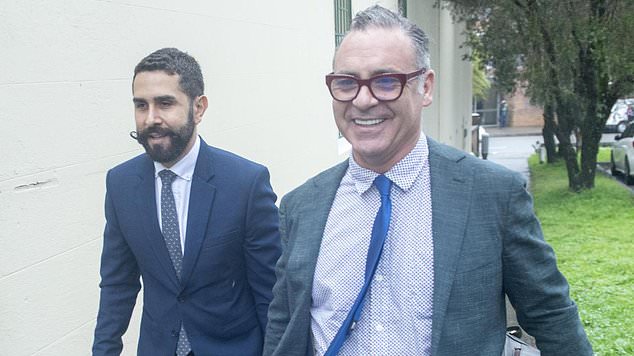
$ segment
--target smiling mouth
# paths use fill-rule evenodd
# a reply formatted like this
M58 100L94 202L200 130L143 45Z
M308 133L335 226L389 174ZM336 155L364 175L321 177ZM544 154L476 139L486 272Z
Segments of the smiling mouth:
M169 136L170 135L154 133L149 135L148 136L147 141L152 144L158 144L164 142Z
M370 126L377 125L385 121L385 119L357 119L353 120L354 123L361 126Z

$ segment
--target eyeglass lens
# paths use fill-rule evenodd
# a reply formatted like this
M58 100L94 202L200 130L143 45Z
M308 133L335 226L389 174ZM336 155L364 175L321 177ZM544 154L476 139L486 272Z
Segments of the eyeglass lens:
M402 90L402 85L400 79L388 75L371 78L369 81L369 87L372 94L379 100L393 100L399 97ZM360 82L355 78L350 77L348 78L337 78L331 81L331 90L332 94L337 100L346 101L354 100L360 90Z

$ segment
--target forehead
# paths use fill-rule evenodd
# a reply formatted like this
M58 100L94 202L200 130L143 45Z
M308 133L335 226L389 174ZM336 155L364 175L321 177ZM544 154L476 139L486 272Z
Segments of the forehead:
M180 75L176 74L169 74L164 71L145 71L143 72L139 72L134 79L133 84L133 95L136 97L151 97L163 95L170 95L174 96L181 95L186 95L184 91L181 88L179 83Z
M410 38L399 28L370 28L363 31L352 31L344 39L335 55L334 64L334 72L358 75L369 75L390 72L408 72L416 70L415 52Z

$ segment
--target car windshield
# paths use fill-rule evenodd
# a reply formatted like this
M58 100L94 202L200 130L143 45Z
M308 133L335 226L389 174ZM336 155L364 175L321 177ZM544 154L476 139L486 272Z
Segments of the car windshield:
M626 104L622 102L618 102L614 104L611 110L611 112L620 111L626 109Z
M618 99L611 109L611 113L615 113L615 112L622 115L625 115L628 105L634 105L634 98L628 98L626 99Z

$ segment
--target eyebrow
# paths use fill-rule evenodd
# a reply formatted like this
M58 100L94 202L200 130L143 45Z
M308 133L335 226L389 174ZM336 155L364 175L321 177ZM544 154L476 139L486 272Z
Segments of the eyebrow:
M153 98L153 99L155 102L164 101L176 101L176 97L171 95L164 95L162 96L158 96Z
M156 96L151 99L155 102L164 101L175 101L177 100L175 96L169 95L163 95L161 96ZM143 103L147 102L147 100L143 98L133 97L133 99L132 99L134 103Z
M392 74L401 73L393 69L378 69L371 72L369 77L372 77L385 74ZM344 71L340 72L334 72L335 75L348 75L352 76L356 78L360 78L360 77L357 72L349 71Z

